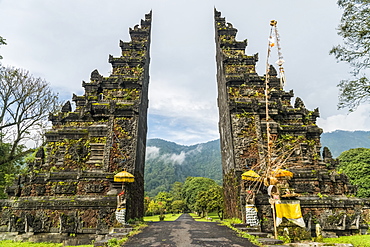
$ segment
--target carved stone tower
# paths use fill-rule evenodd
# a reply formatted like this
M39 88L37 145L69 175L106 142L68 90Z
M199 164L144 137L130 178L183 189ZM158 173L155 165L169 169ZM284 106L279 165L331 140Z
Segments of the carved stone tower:
M140 24L129 30L131 42L120 41L121 57L108 56L112 67L112 73L107 77L99 74L97 70L93 71L89 82L82 82L86 94L80 96L72 95L76 106L73 111L70 102L66 103L58 114L49 116L52 123L52 129L46 133L46 146L40 148L33 162L29 164L30 169L27 175L19 177L14 186L7 190L12 199L0 202L3 208L1 215L0 230L12 232L88 234L106 234L115 223L115 211L117 204L116 196L120 191L122 184L114 182L113 178L116 173L126 170L135 176L135 182L127 186L127 203L126 220L143 217L144 211L143 205L144 191L144 169L147 128L147 120L151 23L151 11Z
M267 179L272 170L267 161L271 161L274 166L290 170L295 176L288 182L291 189L302 196L295 198L300 202L306 222L310 227L313 220L320 223L324 231L351 231L360 227L361 209L361 200L355 199L350 199L346 196L355 192L354 188L349 184L346 176L335 172L335 161L326 154L323 160L320 155L320 137L322 130L316 124L316 119L319 115L318 109L311 111L307 109L300 98L296 98L294 105L290 104L294 91L284 91L274 67L270 66L268 73L269 81L268 108L266 108L265 86L266 75L262 76L257 74L255 67L258 60L258 54L250 56L245 54L247 40L241 41L236 40L237 30L221 16L221 12L214 10L218 92L219 124L225 197L225 216L229 218L233 217L244 218L247 192L256 193L255 203L258 209L258 216L262 223L262 229L268 231L272 229L272 220L263 220L272 217L266 189L263 182L247 185L241 178L242 173L251 169ZM348 224L336 226L333 222L329 223L328 217L334 217L339 222L343 221L344 214ZM267 126L270 130L270 140L267 144ZM357 222L355 226L348 223L350 218L352 222ZM270 119L266 120L266 109ZM272 150L269 157L267 153L268 149ZM341 204L337 203L338 198L342 200Z

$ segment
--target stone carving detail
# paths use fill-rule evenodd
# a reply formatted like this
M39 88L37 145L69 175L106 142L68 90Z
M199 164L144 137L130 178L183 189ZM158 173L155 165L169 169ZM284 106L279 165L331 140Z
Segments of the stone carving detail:
M67 101L63 106L61 110L63 112L71 112L72 110L72 109L70 101Z
M35 216L29 215L28 216L28 222L30 229L30 231L37 233L42 232L48 232L50 229L50 224L51 224L48 216L42 211L38 211Z
M65 233L76 233L77 231L77 225L79 221L79 220L76 215L77 214L71 214L69 215L65 214L61 214L60 217L60 232Z
M75 194L76 192L77 187L77 183L75 182L64 182L66 183L60 182L54 186L54 193L57 194Z
M36 196L40 196L44 195L46 191L46 187L43 185L36 185L35 188L35 192Z
M86 184L84 187L84 188L87 194L88 193L99 193L103 191L104 190L104 186L101 184Z

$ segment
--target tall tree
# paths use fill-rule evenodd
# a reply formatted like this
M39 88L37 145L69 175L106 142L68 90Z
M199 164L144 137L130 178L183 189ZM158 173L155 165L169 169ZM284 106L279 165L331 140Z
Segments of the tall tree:
M167 192L160 192L156 195L155 199L157 203L161 202L161 204L166 211L170 211L171 209L171 205L173 201L173 195L171 193Z
M182 188L183 184L180 182L175 182L172 186L171 192L173 196L174 200L182 200Z
M344 10L338 30L338 34L343 37L343 44L333 47L330 53L334 55L337 60L347 62L352 68L352 78L341 81L338 85L340 91L338 108L347 108L351 111L355 110L360 104L370 100L370 82L368 78L368 70L370 66L370 0L338 0L337 5Z
M59 107L58 96L52 90L47 82L40 78L33 77L28 71L20 69L0 67L0 142L11 144L9 151L5 159L0 160L1 165L11 162L28 153L28 150L19 153L19 147L32 137L30 133L43 129L45 126L47 118L50 112L54 112Z
M357 148L355 149L351 149L347 151L342 152L338 159L340 160L339 167L349 178L351 182L351 184L356 185L358 190L356 195L359 197L370 197L370 149L364 148Z
M198 192L202 191L206 191L210 189L212 187L217 185L215 181L209 178L199 177L188 177L184 183L183 185L182 192L185 204L191 210L195 210L196 208L195 203L196 205L196 198L198 194Z
M212 185L208 190L204 191L199 191L196 197L196 202L194 207L195 209L202 217L207 216L208 216L209 211L210 212L216 211L217 212L220 219L222 219L223 205L223 190L221 186L217 185Z

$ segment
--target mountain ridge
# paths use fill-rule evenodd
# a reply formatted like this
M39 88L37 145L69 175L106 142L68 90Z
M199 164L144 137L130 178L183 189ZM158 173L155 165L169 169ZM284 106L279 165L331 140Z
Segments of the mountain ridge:
M150 196L155 196L158 192L171 190L171 185L175 182L184 182L188 176L197 177L205 177L213 179L220 184L222 183L222 174L221 159L220 140L218 139L202 143L190 145L183 145L170 141L157 138L147 140L145 175L145 191ZM328 147L334 158L338 157L341 152L351 149L361 147L370 148L370 131L349 131L338 130L331 132L326 132L321 135L321 141L322 147Z

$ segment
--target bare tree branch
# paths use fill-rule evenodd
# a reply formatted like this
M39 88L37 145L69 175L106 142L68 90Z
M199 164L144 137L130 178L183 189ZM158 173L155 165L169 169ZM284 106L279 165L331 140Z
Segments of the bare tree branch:
M14 68L9 68L0 67L0 137L2 142L8 142L12 144L10 151L8 160L1 161L0 165L7 163L12 159L18 158L19 154L17 150L19 146L25 143L25 141L29 139L31 131L36 130L42 127L50 112L55 112L60 105L57 94L52 91L48 83L43 79L33 77L28 71Z

